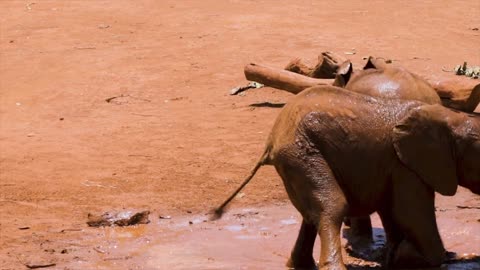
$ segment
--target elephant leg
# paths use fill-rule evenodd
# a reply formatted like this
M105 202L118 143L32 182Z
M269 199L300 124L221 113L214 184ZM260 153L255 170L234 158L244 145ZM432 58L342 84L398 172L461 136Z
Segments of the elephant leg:
M317 233L317 228L316 224L310 223L303 219L301 227L294 247L290 258L287 263L287 267L298 269L316 269L316 264L314 259L312 255L315 241Z
M318 231L321 241L321 248L319 266L319 270L346 270L345 265L343 264L340 232L341 226L348 209L347 201L343 192L337 182L330 168L323 158L319 157L314 164L306 164L309 169L306 175L313 184L312 196L312 200L311 204L316 206L318 219Z
M343 221L346 225L350 226L350 231L351 235L357 238L363 239L371 241L373 240L372 233L372 228L370 216L364 216L360 217L348 217Z
M422 180L408 170L400 170L400 177L393 179L393 190L392 221L402 231L403 236L393 255L392 262L393 266L400 267L433 267L441 265L445 257L445 250L437 228L434 206L434 191L425 185Z
M340 238L340 231L342 222L347 210L347 201L332 172L327 163L319 153L302 152L306 150L293 148L286 151L286 155L281 154L277 156L277 162L275 166L283 181L289 197L293 204L302 215L307 224L318 224L316 229L321 239L321 249L319 265L319 270L345 270L342 257ZM307 236L313 232L309 230L313 227L301 225L304 232L301 230L299 238L295 246L294 251L310 251L314 238ZM298 156L306 157L303 159L291 158Z
M319 265L319 270L346 270L345 265L343 264L341 244L340 241L340 232L343 216L343 214L339 211L335 213L330 212L331 215L323 215L320 217L319 228L319 234L321 241L321 249Z
M391 213L387 210L379 210L378 213L382 222L385 231L386 237L386 248L385 265L392 265L393 258L394 252L397 248L399 244L402 240L403 236L402 232L394 222Z

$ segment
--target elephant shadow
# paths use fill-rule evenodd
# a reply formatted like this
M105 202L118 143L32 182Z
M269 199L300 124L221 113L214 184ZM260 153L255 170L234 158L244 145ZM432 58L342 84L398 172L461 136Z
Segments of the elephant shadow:
M385 262L386 244L386 237L384 229L375 227L372 228L372 239L367 239L360 237L354 235L349 227L345 226L342 231L342 237L346 239L347 241L345 249L348 255L349 256L356 259L360 259L365 262L358 264L347 264L347 270L361 270L386 269L381 265ZM458 257L456 253L452 252L447 252L447 256L448 258L440 268L427 268L430 270L457 270L480 269L480 256L475 254L470 254L465 257Z
M386 238L384 229L375 227L372 228L372 239L367 239L363 237L359 237L353 234L349 226L345 226L342 231L342 237L346 239L347 241L345 248L348 255L353 258L360 259L363 261L362 263L353 265L351 264L346 266L350 270L382 269L384 268L380 265L384 262L384 257L386 246Z
M381 266L369 266L353 265L348 265L346 266L348 270L373 270L377 269L378 270L383 269L381 270L386 269Z
M263 107L272 108L283 108L285 104L286 103L277 103L265 102L261 102L259 103L254 103L249 105L250 107L259 108L265 108Z

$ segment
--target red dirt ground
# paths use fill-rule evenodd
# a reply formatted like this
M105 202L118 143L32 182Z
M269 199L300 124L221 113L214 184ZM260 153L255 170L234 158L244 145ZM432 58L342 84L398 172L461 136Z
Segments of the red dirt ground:
M74 245L83 239L98 235L98 229L86 229L87 214L122 209L150 209L155 220L158 214L183 215L201 215L220 202L241 182L258 158L279 108L249 106L261 102L284 103L292 96L288 93L268 88L246 92L246 96L229 96L229 89L246 83L242 67L250 61L281 68L295 56L314 61L319 52L329 50L339 53L356 52L347 56L359 67L363 57L371 55L388 58L422 75L443 75L442 67L451 68L466 61L480 65L480 1L391 2L377 1L235 1L120 1L29 1L2 0L0 6L0 269L22 269L27 262L54 261L60 269L85 269L78 265L67 264L76 259L88 262L99 260L90 245ZM283 187L273 168L263 168L244 192L244 196L234 202L233 208L270 206L288 201ZM458 202L464 196L468 206L479 207L480 200L462 189L456 196ZM478 209L464 213L454 209L456 218L476 222L480 217ZM137 261L140 270L154 267ZM97 266L107 269L126 269L118 266ZM74 233L57 233L72 228ZM69 242L66 253L59 252ZM287 254L293 243L288 242Z

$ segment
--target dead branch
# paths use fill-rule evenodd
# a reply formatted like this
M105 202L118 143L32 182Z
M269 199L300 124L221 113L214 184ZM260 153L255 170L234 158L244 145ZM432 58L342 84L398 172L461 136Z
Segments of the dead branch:
M33 269L44 268L56 266L56 263L50 263L46 264L25 264L26 267L30 269Z
M261 66L253 63L252 63L245 66L244 72L247 80L258 82L271 87L287 91L291 93L296 94L300 92L306 88L316 85L331 85L334 81L330 79L318 79L312 78L284 70Z
M348 60L341 56L331 52L327 51L318 56L318 63L314 67L310 67L303 63L300 58L293 59L285 68L285 70L289 71L310 77L314 78L331 79L335 78L336 72L340 65Z

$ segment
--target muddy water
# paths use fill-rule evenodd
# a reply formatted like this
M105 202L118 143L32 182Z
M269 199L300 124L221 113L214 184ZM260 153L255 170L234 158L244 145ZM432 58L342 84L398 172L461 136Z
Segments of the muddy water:
M88 229L97 234L87 233L88 237L83 240L82 246L91 247L87 261L79 259L65 265L67 269L286 269L284 265L295 240L301 220L297 212L289 204L251 209L232 209L220 220L211 223L206 215L196 215L174 216L169 219L160 219L157 215L151 214L151 224L120 228L116 227ZM444 208L437 206L438 222L446 248L459 254L480 253L480 226L478 208ZM385 236L378 217L373 214L374 236L374 244L357 249L355 254L345 252L349 246L347 242L348 228L343 228L344 257L350 269L382 269L380 265ZM444 265L443 269L480 269L480 262L478 258L472 261L454 262ZM314 256L318 259L319 252L317 239Z

